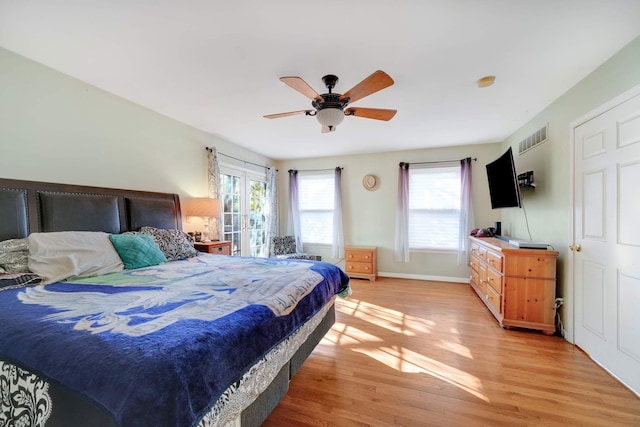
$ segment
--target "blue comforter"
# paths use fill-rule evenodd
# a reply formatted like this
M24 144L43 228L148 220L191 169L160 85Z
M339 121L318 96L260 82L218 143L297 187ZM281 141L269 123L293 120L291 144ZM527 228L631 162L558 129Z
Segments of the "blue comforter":
M194 426L228 386L240 378L246 370L283 339L311 317L334 296L348 288L348 279L342 270L328 263L203 255L191 259L91 278L0 292L0 358L20 366L83 395L110 413L120 426Z

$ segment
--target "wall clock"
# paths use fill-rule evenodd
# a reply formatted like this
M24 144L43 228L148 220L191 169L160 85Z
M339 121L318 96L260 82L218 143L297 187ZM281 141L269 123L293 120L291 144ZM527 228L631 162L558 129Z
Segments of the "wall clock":
M368 174L363 177L363 179L362 183L365 189L372 191L376 189L377 189L379 183L378 178L374 175Z

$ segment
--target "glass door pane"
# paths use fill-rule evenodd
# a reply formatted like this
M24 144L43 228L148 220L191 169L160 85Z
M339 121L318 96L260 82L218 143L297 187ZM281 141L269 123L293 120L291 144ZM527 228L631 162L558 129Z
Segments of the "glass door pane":
M249 218L248 231L250 240L249 244L250 250L250 256L259 257L266 257L268 248L266 241L266 229L265 231L266 221L264 211L266 204L266 182L262 180L249 179L249 184Z
M231 255L242 255L242 231L241 208L241 177L229 174L221 174L223 209L222 215L223 219L223 239L231 242Z
M255 174L229 168L224 168L221 174L223 209L223 239L232 242L232 255L243 256L266 257L268 253L268 246L266 240L266 220L264 211L266 206L266 179Z

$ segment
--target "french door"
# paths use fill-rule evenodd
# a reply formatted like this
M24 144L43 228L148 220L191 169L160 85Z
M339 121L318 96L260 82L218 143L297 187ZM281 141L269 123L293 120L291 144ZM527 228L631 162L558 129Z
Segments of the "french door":
M221 166L221 197L223 201L222 213L223 233L223 239L232 242L232 255L262 257L267 257L268 246L266 242L266 219L264 214L266 203L266 176L253 172L229 167Z

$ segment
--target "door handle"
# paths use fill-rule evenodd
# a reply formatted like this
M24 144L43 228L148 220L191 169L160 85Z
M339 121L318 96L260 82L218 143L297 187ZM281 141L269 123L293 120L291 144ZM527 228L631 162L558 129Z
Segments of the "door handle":
M580 244L576 244L574 245L570 245L569 248L571 251L580 252L582 251L582 248Z

